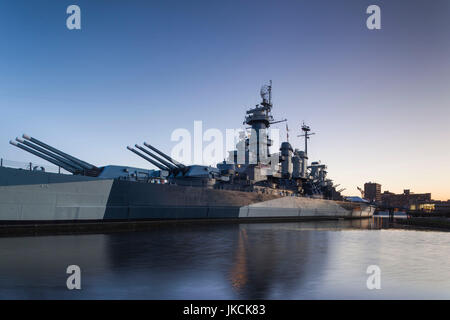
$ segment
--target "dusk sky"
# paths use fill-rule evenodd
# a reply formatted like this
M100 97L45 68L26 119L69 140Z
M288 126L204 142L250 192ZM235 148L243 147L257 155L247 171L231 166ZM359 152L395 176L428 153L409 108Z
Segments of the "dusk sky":
M304 119L317 134L310 138L309 152L311 160L320 160L328 165L329 177L346 189L345 195L360 195L356 188L371 180L382 184L382 189L398 193L406 189L416 192L431 192L434 199L450 200L450 0L418 1L335 1L266 1L262 0L230 1L163 0L153 1L104 1L94 0L16 1L0 1L0 158L18 161L46 162L10 145L9 140L26 133L96 165L117 164L152 168L148 163L126 150L126 146L147 141L168 153L176 143L169 140L174 129L183 128L193 131L193 121L202 119L204 129L215 128L222 130L242 127L245 111L260 101L259 92L261 85L273 80L274 119L288 118L291 142L297 148L303 148L303 141L295 137ZM368 30L366 8L373 3L381 7L381 30ZM81 30L68 30L66 9L71 3L81 7ZM273 125L284 131L285 124Z

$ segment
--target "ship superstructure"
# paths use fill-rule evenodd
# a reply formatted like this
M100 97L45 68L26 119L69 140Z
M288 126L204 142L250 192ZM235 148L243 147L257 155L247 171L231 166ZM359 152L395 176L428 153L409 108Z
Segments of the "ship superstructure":
M273 108L272 97L272 82L262 87L260 93L262 99L261 103L247 111L243 124L248 126L249 135L244 132L236 146L236 150L230 152L228 158L214 168L207 166L185 166L175 161L170 157L148 144L144 143L153 153L148 150L136 145L140 152L128 146L128 149L157 166L164 171L169 182L176 184L209 187L220 189L235 190L299 196L310 196L328 199L341 200L342 198L333 185L332 180L327 178L327 166L319 161L313 162L308 167L308 158L307 147L308 139L315 133L310 133L311 128L303 123L301 127L305 141L305 150L293 149L289 141L282 142L278 153L270 155L270 148L273 144L268 131L271 124L287 121L285 120L275 121L271 113Z

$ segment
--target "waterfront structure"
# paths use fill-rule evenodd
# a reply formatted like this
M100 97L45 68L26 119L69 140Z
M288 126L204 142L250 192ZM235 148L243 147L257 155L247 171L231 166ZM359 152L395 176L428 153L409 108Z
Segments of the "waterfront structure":
M450 200L446 200L448 201L434 201L432 202L433 206L433 211L435 212L450 213Z
M450 214L450 200L444 201L435 200L431 200L431 201L424 203L419 204L418 206L414 206L411 210L420 211L431 213L444 214Z
M388 207L393 207L406 209L411 210L419 210L423 209L426 204L431 202L431 193L423 193L419 194L413 193L408 189L405 189L402 194L396 194L388 191L384 191L381 195L382 201L383 206Z

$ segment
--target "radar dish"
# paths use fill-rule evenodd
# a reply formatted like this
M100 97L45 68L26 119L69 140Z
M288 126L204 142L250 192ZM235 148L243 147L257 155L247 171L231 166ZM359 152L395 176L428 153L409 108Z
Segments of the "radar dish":
M266 85L264 85L261 87L260 94L262 99L267 102L269 99L270 90L270 86Z

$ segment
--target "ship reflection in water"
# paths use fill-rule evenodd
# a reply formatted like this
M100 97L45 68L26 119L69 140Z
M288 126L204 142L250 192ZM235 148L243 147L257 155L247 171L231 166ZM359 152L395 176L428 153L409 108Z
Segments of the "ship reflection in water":
M193 299L343 299L450 298L450 260L448 256L450 233L444 232L392 229L384 228L380 218L366 220L292 223L206 224L161 225L144 232L85 235L72 235L0 238L0 299ZM378 265L381 269L381 290L369 290L366 285L367 277L366 270L369 265ZM68 290L66 268L75 264L81 267L81 290Z

